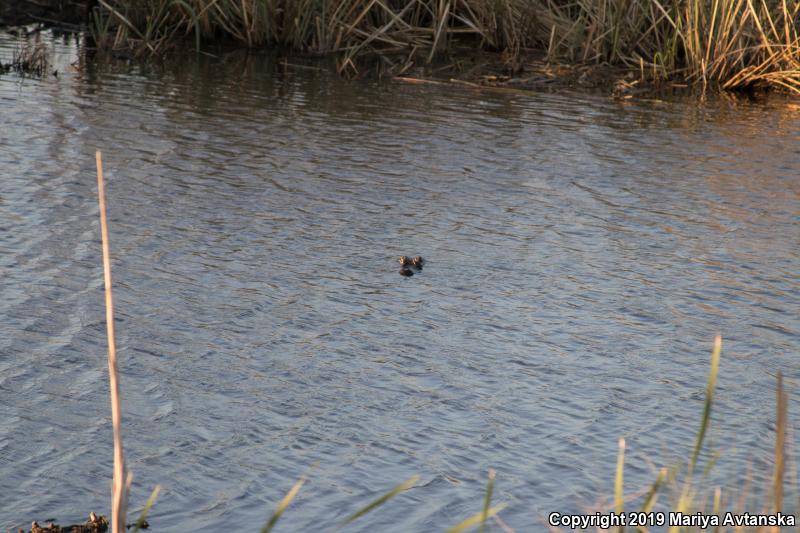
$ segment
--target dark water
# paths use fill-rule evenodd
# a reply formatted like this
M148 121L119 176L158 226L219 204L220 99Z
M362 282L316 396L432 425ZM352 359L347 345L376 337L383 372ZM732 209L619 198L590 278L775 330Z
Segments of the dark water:
M124 441L134 479L133 506L137 510L156 483L164 489L151 515L154 531L256 531L295 480L307 475L308 481L279 523L280 531L326 531L365 502L416 473L418 485L346 530L406 532L442 530L480 510L487 469L497 470L496 501L511 502L502 519L517 531L539 531L548 511L599 510L612 493L617 438L627 438L626 490L631 494L651 483L657 468L689 457L699 423L713 335L722 333L725 345L709 443L720 454L712 480L737 490L750 464L760 484L772 466L775 373L783 370L790 392L790 469L796 473L800 402L800 104L775 98L753 103L736 100L617 103L601 96L571 94L523 96L386 82L344 81L323 71L294 68L283 74L267 58L231 54L150 67L85 62L72 42L56 45L59 76L40 81L0 75L0 265L0 531L37 519L81 520L89 509L107 513L112 459L94 150L104 150L124 402ZM397 275L396 255L424 255L429 265L412 279ZM4 37L0 53L7 60L14 44Z

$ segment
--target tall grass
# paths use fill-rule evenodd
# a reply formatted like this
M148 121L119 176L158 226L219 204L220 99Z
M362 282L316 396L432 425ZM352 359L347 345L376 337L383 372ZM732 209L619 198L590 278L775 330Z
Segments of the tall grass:
M337 53L340 72L356 72L359 56L377 55L396 72L431 61L437 56L453 50L454 43L501 51L509 66L518 67L526 52L539 51L554 61L580 61L628 66L652 80L668 78L686 80L704 87L712 83L724 89L774 87L800 93L800 3L796 0L98 0L91 26L98 45L105 48L128 48L136 52L163 53L179 38L189 38L198 48L208 41L225 37L247 46L278 45L304 52Z
M777 375L775 434L774 471L760 495L762 499L761 509L748 508L745 503L750 497L750 479L740 488L732 489L728 495L719 486L713 489L710 501L705 497L709 491L707 475L715 462L713 454L705 464L702 477L696 474L710 425L720 363L722 342L718 335L714 341L706 387L706 396L695 441L686 463L660 469L649 489L640 494L641 506L634 513L643 516L653 513L660 495L668 500L658 508L665 517L671 512L693 515L698 512L708 515L724 516L727 511L740 514L745 513L783 513L786 462L785 453L788 418L788 396L784 389L781 372ZM445 533L459 533L477 528L479 533L485 533L490 517L505 533L514 533L499 517L499 512L505 508L506 503L491 506L496 476L495 470L489 470L482 510L446 530ZM625 438L620 438L613 487L613 503L605 510L621 514L625 512L625 502L633 498L624 494ZM415 475L350 515L338 525L338 530L383 505L399 494L413 487L418 479ZM662 531L666 529L672 533L706 531L697 527L672 524L665 518L666 522L660 526L641 524L627 528L622 525L614 529L618 533L629 531L644 533L654 530ZM301 479L280 503L261 533L270 531L302 484ZM721 525L714 528L715 533L778 532L778 527L746 527ZM551 526L550 531L566 531Z
M714 340L706 388L706 395L699 427L686 463L660 469L649 488L633 498L624 494L625 439L619 439L617 460L613 484L613 503L605 510L620 514L625 512L625 502L631 499L641 499L641 506L632 512L643 516L653 512L659 497L664 497L667 501L659 506L660 513L679 512L689 516L698 513L720 516L729 511L734 513L755 512L778 514L783 511L786 462L785 451L788 420L788 394L784 391L782 375L778 372L776 392L775 437L774 467L771 478L761 491L761 509L747 508L745 502L751 499L750 478L740 487L733 488L729 496L719 487L712 488L709 501L708 474L715 461L713 455L705 462L702 477L696 474L710 425L722 349L722 339L718 335ZM477 528L479 533L485 532L490 518L506 533L514 533L498 516L507 504L491 505L496 475L495 470L489 470L482 510L446 530L445 533L459 533ZM353 513L340 523L338 528L342 528L388 502L400 493L413 488L419 477L415 476L390 490ZM627 528L621 525L614 530L618 533L629 531L644 533L654 530L662 531L667 530L673 533L706 531L694 526L670 525L668 521L663 526L639 525ZM289 492L280 503L262 532L270 531L302 485L302 479ZM779 528L727 526L721 525L713 529L716 533L777 532ZM552 527L550 531L569 531Z
M775 445L773 474L761 493L761 509L748 508L745 502L752 498L750 476L743 487L730 490L730 495L719 487L714 488L709 502L705 496L709 493L707 476L715 461L713 454L704 465L703 476L696 476L696 469L701 462L701 457L710 424L720 364L722 344L721 337L717 336L714 341L706 387L706 396L698 430L692 450L685 464L660 469L652 485L644 492L638 512L642 515L652 514L660 495L668 500L659 507L663 513L676 512L691 515L699 512L709 515L723 516L727 510L739 514L746 512L753 514L760 512L776 514L784 511L783 506L786 471L786 460L785 453L788 418L788 395L785 391L781 372L777 374L775 431ZM486 530L488 519L492 517L505 533L514 532L497 516L506 504L491 506L496 474L490 469L487 482L482 510L445 531L445 533L458 533L478 527L480 533ZM618 514L625 512L624 503L630 499L624 495L625 439L620 438L613 486L613 505L608 508ZM416 476L386 493L351 515L340 526L345 525L384 504L397 494L412 487L416 480ZM746 527L721 525L715 528L714 532L778 532L780 527ZM672 533L706 531L694 526L670 525L667 521L664 525ZM627 529L623 526L616 527L616 532L633 531L644 533L653 530L644 524ZM279 507L280 512L286 507L282 503ZM550 531L564 531L552 527ZM665 530L662 526L655 530Z
M784 511L783 505L786 471L785 449L788 420L788 396L784 389L782 375L778 372L776 391L775 446L772 477L766 475L767 485L759 488L761 493L751 493L751 476L739 487L724 491L719 486L709 492L707 475L714 465L716 458L713 453L705 463L702 476L697 476L697 470L711 420L722 346L721 338L716 336L714 343L706 389L706 395L700 425L692 451L685 466L679 465L661 469L649 490L645 492L640 512L651 513L660 494L669 500L660 506L666 512L679 512L685 514L701 513L720 516L728 511L739 514L746 513L776 514ZM622 509L622 502L626 500L622 484L624 465L624 442L621 438L614 488L614 509L618 514ZM721 525L713 530L717 533L726 532L779 532L779 527L750 527ZM703 531L699 527L671 525L668 530L672 533ZM761 498L759 510L753 508L755 498ZM636 532L648 532L648 527L635 527ZM622 533L626 528L620 527L618 531Z
M9 71L14 71L23 76L29 75L41 78L48 73L49 59L49 51L48 47L44 42L40 40L38 33L35 40L21 40L14 50L11 63L6 63L0 62L0 75Z

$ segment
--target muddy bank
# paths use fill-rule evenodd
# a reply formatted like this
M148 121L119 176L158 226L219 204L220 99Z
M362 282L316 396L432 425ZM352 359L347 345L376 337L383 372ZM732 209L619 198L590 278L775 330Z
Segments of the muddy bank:
M411 70L396 77L398 81L410 83L445 83L468 87L512 91L554 91L570 89L597 92L618 98L627 98L667 90L685 90L687 86L682 84L656 84L627 68L607 64L579 63L564 63L548 60L545 54L528 53L512 69L504 62L503 54L483 53L465 69L463 64L456 63L458 67L445 66L440 68Z
M384 66L377 60L360 63L355 78L365 78L375 75L404 83L449 85L455 88L514 93L575 91L599 94L621 100L644 97L662 97L697 93L696 88L689 84L671 80L657 79L638 69L601 62L565 62L549 58L546 53L533 50L524 51L511 65L504 53L463 48L454 52L447 58L430 65L413 66L399 71ZM280 59L279 65L287 65L288 71L297 65L289 64L290 59Z

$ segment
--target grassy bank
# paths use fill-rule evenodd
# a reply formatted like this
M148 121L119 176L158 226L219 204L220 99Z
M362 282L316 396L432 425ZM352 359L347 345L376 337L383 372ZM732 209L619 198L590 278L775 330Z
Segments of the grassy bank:
M99 47L157 54L166 52L178 39L189 39L198 47L212 40L232 39L246 46L285 46L297 51L336 54L341 73L356 73L363 56L380 57L383 65L394 74L462 49L487 49L499 52L510 71L519 67L524 56L535 51L553 62L588 62L624 66L649 82L669 80L724 89L778 88L800 94L800 2L793 0L99 0L92 17L91 28Z

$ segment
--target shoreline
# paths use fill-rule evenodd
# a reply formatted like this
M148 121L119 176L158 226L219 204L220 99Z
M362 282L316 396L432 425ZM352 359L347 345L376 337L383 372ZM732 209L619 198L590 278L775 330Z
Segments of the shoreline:
M783 3L764 4L758 11L751 6L714 8L699 0L695 12L667 12L679 8L675 0L631 0L633 4L612 0L603 0L603 6L578 5L570 9L553 4L511 0L501 13L493 3L481 0L456 4L439 13L431 0L383 5L372 2L345 4L285 3L244 5L227 0L199 1L194 5L156 0L146 5L118 0L21 0L0 0L0 28L17 26L19 35L26 35L26 22L85 34L89 49L127 58L164 57L179 54L185 46L200 54L221 44L256 50L291 50L291 55L331 56L339 74L350 79L373 75L514 90L552 90L577 89L602 92L618 99L669 93L776 92L800 96L800 18ZM624 10L639 18L610 17L605 10ZM659 12L646 2L655 2Z
M574 91L608 97L620 101L635 99L657 99L692 96L702 97L703 93L690 84L672 81L654 82L623 66L582 62L568 63L549 61L544 53L533 50L527 51L520 59L518 67L513 72L505 65L503 54L491 51L471 51L462 49L432 64L413 67L399 74L381 72L368 66L378 58L369 58L356 75L342 76L351 79L366 79L371 78L391 80L399 83L437 85L463 89L525 95L533 93ZM0 63L0 75L16 72L20 75L40 78L51 75L57 76L59 71L50 69L45 58L48 44L39 42L37 34L50 30L60 33L84 35L90 44L81 53L115 60L140 62L177 60L198 53L187 43L177 43L169 53L161 56L136 55L126 50L105 50L92 47L91 36L85 31L40 22L10 26L0 26L0 32L18 36L24 44L17 51L18 56L10 63ZM246 48L226 40L221 42L207 44L201 55L217 57L233 52L274 54L277 68L283 72L299 69L326 70L336 75L335 53L301 53L281 47ZM711 94L761 98L771 93L791 97L793 93L755 89L749 90L725 91L707 91ZM319 61L329 64L325 66L305 66L304 61Z

